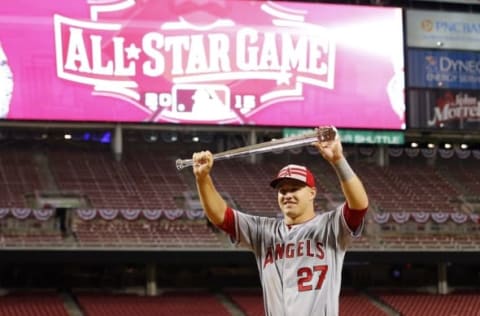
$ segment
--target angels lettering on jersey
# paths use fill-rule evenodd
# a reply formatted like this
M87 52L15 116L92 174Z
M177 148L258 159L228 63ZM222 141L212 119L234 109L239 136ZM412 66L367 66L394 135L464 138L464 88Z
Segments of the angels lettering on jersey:
M323 244L321 242L317 242L310 240L302 240L295 243L278 243L273 246L268 247L264 260L263 266L264 270L268 265L273 263L278 260L285 259L285 260L300 257L315 257L319 259L323 259L325 255Z

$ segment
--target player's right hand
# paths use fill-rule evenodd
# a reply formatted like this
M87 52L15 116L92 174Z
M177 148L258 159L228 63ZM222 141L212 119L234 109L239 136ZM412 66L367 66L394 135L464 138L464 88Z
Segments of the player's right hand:
M333 129L335 133L333 139L327 139L323 141L321 140L313 144L318 150L322 157L331 163L334 163L339 160L343 157L343 149L338 132L334 126L321 126L317 129Z
M209 174L212 168L213 164L213 156L211 152L207 150L208 151L203 151L194 153L192 157L193 166L193 170L194 174L197 179L201 179Z

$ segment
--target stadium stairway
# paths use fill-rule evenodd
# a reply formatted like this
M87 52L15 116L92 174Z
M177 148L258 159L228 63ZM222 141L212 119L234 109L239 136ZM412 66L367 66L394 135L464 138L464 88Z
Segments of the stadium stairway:
M391 316L402 316L400 315L402 314L397 311L390 305L386 303L379 298L378 297L364 291L361 295L365 296L369 301L372 305L376 306L379 309L383 311L386 315Z
M36 151L33 156L33 160L35 164L42 186L42 188L48 191L54 191L58 190L58 188L52 172L50 169L48 158L45 154L39 151Z
M216 297L221 303L230 313L233 316L247 316L239 307L239 306L232 301L228 296L222 293L219 293L215 295Z
M60 293L60 296L63 301L65 309L66 309L69 314L69 316L84 316L84 315L79 306L76 300L73 296L71 292L70 292L65 291Z

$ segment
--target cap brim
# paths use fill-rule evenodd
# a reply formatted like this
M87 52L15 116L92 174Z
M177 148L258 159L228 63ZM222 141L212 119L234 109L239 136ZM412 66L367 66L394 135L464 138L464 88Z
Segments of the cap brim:
M274 180L270 182L270 186L275 189L276 189L279 184L283 181L288 180L294 181L302 184L306 186L308 186L309 185L305 182L295 178L286 177L283 177L275 179Z

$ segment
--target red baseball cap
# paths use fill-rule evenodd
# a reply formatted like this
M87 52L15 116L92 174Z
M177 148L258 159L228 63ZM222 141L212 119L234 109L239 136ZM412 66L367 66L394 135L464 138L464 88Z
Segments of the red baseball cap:
M275 188L281 180L288 179L292 179L300 181L304 183L310 187L315 187L315 180L313 175L310 170L309 170L304 166L291 164L282 168L278 173L276 178L269 183L271 187Z

